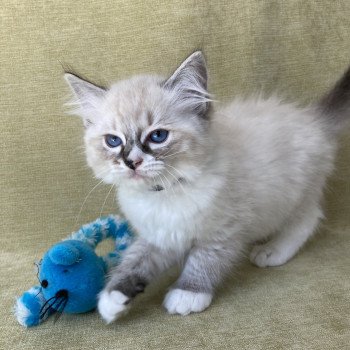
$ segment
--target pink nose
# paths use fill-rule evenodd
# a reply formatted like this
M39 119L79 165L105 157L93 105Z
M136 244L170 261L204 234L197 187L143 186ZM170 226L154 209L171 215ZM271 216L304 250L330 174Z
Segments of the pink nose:
M134 165L136 168L142 164L143 160L144 159L141 158L137 159L135 162L134 160Z
M143 160L142 158L139 158L135 160L127 159L124 160L125 164L131 169L134 170L142 164Z

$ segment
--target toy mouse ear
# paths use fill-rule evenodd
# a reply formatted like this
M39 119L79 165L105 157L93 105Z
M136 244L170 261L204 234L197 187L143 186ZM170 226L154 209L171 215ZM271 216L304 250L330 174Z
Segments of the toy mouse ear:
M72 245L67 242L63 242L55 245L50 249L48 253L49 257L52 261L54 263L58 265L71 265L75 263L79 260L80 254L78 249Z

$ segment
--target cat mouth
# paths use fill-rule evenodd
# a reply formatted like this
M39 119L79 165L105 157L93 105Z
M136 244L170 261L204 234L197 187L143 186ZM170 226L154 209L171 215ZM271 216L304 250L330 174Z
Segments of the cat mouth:
M127 178L133 180L139 181L142 180L146 181L147 180L151 180L158 176L159 175L159 171L148 170L146 171L142 169L138 169L134 170L130 170L127 174Z
M133 172L129 177L129 179L132 179L137 181L144 180L146 177L143 175L139 173L135 172Z
M129 172L127 176L129 180L130 179L132 180L139 181L149 179L149 176L148 176L144 173L140 171L136 170L133 170Z

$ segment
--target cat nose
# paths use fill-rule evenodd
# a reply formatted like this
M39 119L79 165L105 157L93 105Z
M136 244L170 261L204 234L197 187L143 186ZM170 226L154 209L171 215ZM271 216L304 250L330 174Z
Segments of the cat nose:
M135 160L129 159L125 159L124 161L127 166L131 169L134 170L139 166L142 164L143 160L142 158L138 158Z

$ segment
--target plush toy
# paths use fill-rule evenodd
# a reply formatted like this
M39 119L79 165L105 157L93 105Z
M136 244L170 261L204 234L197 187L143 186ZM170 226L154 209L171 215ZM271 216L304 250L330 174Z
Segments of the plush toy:
M26 327L38 325L56 311L59 316L62 312L69 313L83 313L94 309L97 304L97 296L104 286L106 274L109 268L117 265L120 259L120 254L132 241L132 234L126 222L115 216L108 216L83 226L76 232L72 234L65 240L56 244L49 249L38 264L38 277L40 285L32 287L16 300L15 315L19 323ZM114 251L103 257L96 255L95 248L99 242L107 238L113 238L116 243Z

